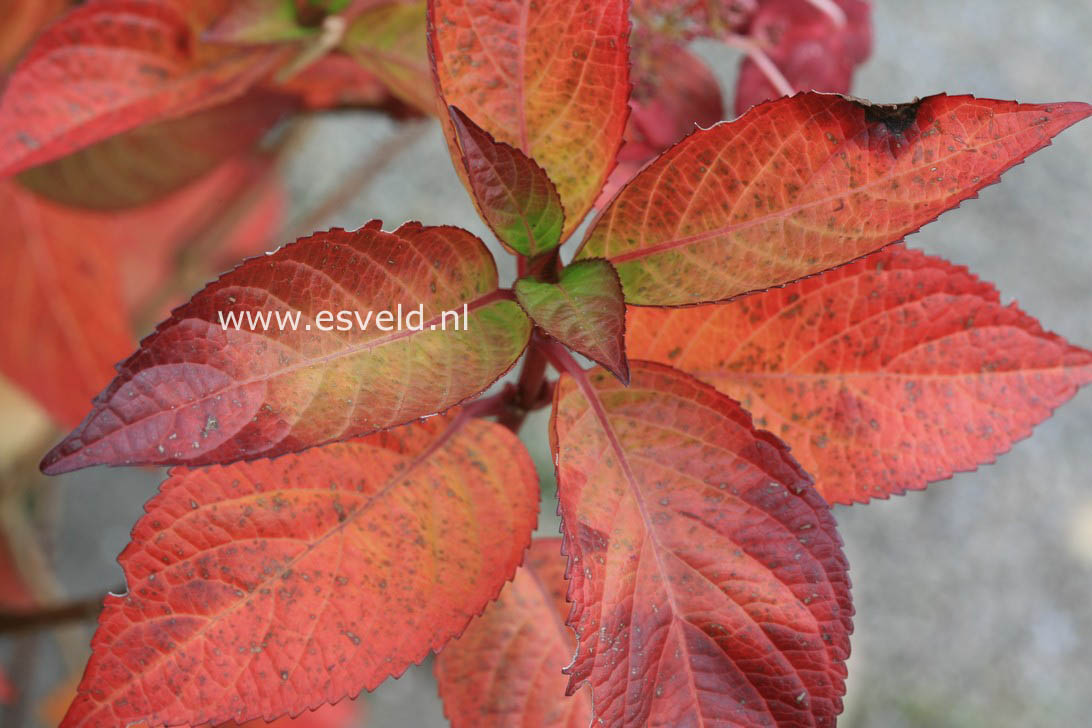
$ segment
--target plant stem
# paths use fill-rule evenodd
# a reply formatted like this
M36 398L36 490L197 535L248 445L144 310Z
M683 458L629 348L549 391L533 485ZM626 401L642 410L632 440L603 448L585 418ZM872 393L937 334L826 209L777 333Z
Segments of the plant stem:
M725 38L725 43L746 53L755 63L763 74L780 95L787 96L794 95L795 90L771 59L760 46L751 39L740 35L730 35Z
M0 634L7 634L45 629L72 622L93 620L99 615L103 606L104 594L77 600L38 608L32 610L0 611ZM118 591L125 591L123 586Z
M551 344L537 331L533 334L521 369L520 376L515 386L509 391L508 406L498 414L498 422L513 432L518 433L529 412L539 408L546 401L549 390L545 377L548 360L544 349Z

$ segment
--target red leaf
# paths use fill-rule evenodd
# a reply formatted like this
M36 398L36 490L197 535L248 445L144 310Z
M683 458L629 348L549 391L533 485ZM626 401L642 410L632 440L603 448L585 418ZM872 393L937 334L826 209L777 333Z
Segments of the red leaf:
M389 234L375 220L354 233L334 229L283 247L273 254L250 259L205 288L142 341L140 349L118 367L119 375L99 396L82 424L42 460L43 472L55 474L97 464L205 464L283 454L396 426L446 409L484 390L513 365L527 344L531 326L517 304L498 291L496 267L484 243L462 229L407 223ZM228 314L289 314L298 313L297 324L262 323L224 326ZM417 313L395 330L395 310Z
M556 188L543 169L516 148L496 140L456 107L450 107L450 116L474 203L483 219L488 224L504 247L513 253L533 257L554 249L559 244L564 224L564 213Z
M61 157L105 138L145 124L182 115L230 101L268 73L282 56L282 49L261 48L237 49L201 45L196 41L191 16L209 11L200 3L182 10L171 3L149 0L98 0L76 8L44 32L15 69L0 100L0 177Z
M651 363L632 361L632 382L627 389L602 370L563 376L557 386L552 431L573 609L569 621L578 635L579 649L570 671L570 690L588 680L592 685L597 724L612 727L707 725L728 726L832 726L841 707L852 614L846 563L830 510L777 437L754 429L749 415L735 402L682 372Z
M110 380L113 365L132 349L133 338L126 316L117 271L109 241L84 227L82 217L64 208L42 201L8 181L0 181L0 310L7 312L0 319L0 372L33 397L58 422L72 427L86 411L86 403Z
M816 478L818 488L828 501L853 504L923 486L995 459L1092 379L1092 354L1042 330L1039 323L1013 305L1003 306L995 288L945 260L896 247L819 277L727 304L672 310L629 309L629 355L669 363L704 380L745 405L762 426L769 427L793 446L793 453Z
M565 697L566 680L561 670L571 659L576 646L572 631L563 624L570 608L565 599L565 560L561 553L561 539L535 539L523 565L510 585L505 586L497 603L490 606L480 618L472 622L464 634L447 645L435 662L435 672L446 715L454 728L506 728L519 725L529 728L587 728L592 722L591 702L587 690Z
M518 281L515 287L517 300L536 324L564 345L603 365L624 383L629 382L629 368L626 360L624 339L626 312L621 286L617 274L608 262L601 260L587 260L574 263L564 268L557 283L547 283L528 278Z
M845 15L845 23L840 26L808 0L764 0L752 20L749 31L755 42L767 55L794 90L849 93L855 67L867 59L871 50L871 8L868 0L830 0ZM735 108L737 115L760 103L783 95L751 58L745 58L741 65L735 99Z
M132 541L119 558L130 589L126 596L108 596L79 692L62 724L65 728L113 728L143 719L153 726L276 718L372 689L460 634L516 571L537 519L537 476L529 456L515 437L500 426L480 420L437 418L358 441L337 444L274 460L195 470L175 469L133 530Z
M4 20L0 27L0 73L7 69L23 50L38 31L47 23L61 13L67 4L66 0L0 0L0 15Z
M207 174L230 157L249 152L276 123L297 107L293 97L268 91L254 91L232 102L180 118L149 124L109 138L56 160L30 169L19 175L20 182L41 195L70 206L109 210L129 208L159 200Z
M806 93L758 106L738 120L692 134L643 170L607 207L591 229L576 258L605 257L613 263L622 280L627 302L644 305L681 305L722 300L796 280L848 262L903 238L1000 178L1001 173L1048 144L1055 134L1092 114L1092 106L1081 103L1038 105L939 95L899 106L878 106L833 95Z
M627 113L628 79L628 3L624 0L535 2L483 3L466 0L436 0L429 4L430 41L435 75L443 102L460 108L495 139L515 147L543 167L559 193L566 216L562 239L567 238L587 214L610 172L622 138ZM457 171L464 177L458 145L449 121L443 120Z

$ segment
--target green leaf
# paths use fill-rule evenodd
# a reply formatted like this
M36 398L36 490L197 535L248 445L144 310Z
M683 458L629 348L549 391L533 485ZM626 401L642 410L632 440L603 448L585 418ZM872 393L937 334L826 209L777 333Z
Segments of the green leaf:
M517 299L534 321L550 335L572 349L604 366L624 384L629 382L629 369L624 347L625 309L621 284L617 274L609 262L602 260L585 260L573 264L562 270L558 284L546 283L526 278L517 282L515 289Z
M450 105L449 111L475 204L483 218L506 248L514 253L534 257L553 249L559 245L565 220L564 211L555 186L546 173L535 161L511 145L497 141L458 108Z

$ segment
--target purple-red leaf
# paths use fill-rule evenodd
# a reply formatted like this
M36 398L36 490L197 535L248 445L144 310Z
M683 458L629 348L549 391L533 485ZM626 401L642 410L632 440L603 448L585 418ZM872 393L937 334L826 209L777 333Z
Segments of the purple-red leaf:
M841 707L852 614L847 568L833 518L807 476L776 437L754 429L749 415L734 401L688 375L654 363L632 361L632 382L627 389L602 370L569 373L557 383L552 431L573 609L569 621L578 635L578 652L569 670L572 690L587 680L592 685L596 724L612 728L654 726L833 726Z
M551 336L570 348L604 366L624 383L629 382L629 371L626 359L624 337L626 313L622 290L617 274L608 262L601 260L588 260L575 262L562 270L558 283L547 283L528 278L518 281L515 287L517 300L534 322Z
M454 728L588 728L592 720L590 695L585 689L572 696L565 696L567 679L561 671L571 661L576 645L572 631L563 623L570 609L566 600L565 559L561 554L561 538L534 540L523 565L510 585L505 586L497 603L490 606L480 618L473 621L462 636L448 644L436 659L435 672L446 715Z
M895 247L824 275L726 304L671 310L630 308L628 342L630 356L658 360L688 372L743 403L762 424L790 443L794 454L817 479L817 488L829 502L852 503L900 493L992 461L1092 379L1092 353L1068 344L1013 305L1002 306L997 290L959 267L937 258Z
M485 3L466 0L435 0L429 3L430 46L437 84L444 104L457 106L498 141L511 145L542 166L555 184L565 211L564 239L583 221L613 167L627 118L628 76L628 4L625 0L534 2ZM449 121L444 121L455 166L473 194L462 168L460 150Z
M128 594L107 597L79 692L61 725L65 728L112 728L144 720L151 726L214 723L291 715L371 689L443 646L492 600L517 569L536 522L538 497L536 469L518 439L500 426L480 420L437 418L357 441L336 444L269 461L173 472L133 530L132 540L119 559L128 583Z
M940 95L909 104L879 106L834 95L806 93L758 106L736 121L694 133L647 167L623 189L592 226L577 258L608 258L619 272L629 304L679 305L718 301L779 285L844 264L903 238L997 180L1003 172L1046 145L1062 130L1092 114L1092 106L1083 103L1029 104Z
M533 257L552 250L560 243L565 218L560 199L554 185L541 167L515 147L495 140L456 107L450 107L450 116L474 203L482 217L505 247L512 253Z
M463 229L406 223L394 232L383 232L377 220L354 232L332 230L283 247L273 254L250 259L205 288L142 341L140 349L119 366L119 375L97 399L83 423L43 459L43 471L53 474L97 464L205 464L278 455L378 431L445 410L485 389L513 365L528 342L531 325L516 302L498 288L496 267L484 243Z
M282 56L280 49L215 47L201 44L196 37L195 21L212 12L210 3L187 4L149 0L97 0L73 9L38 38L12 73L0 102L0 178L59 157L135 127L218 105L240 95L270 71Z

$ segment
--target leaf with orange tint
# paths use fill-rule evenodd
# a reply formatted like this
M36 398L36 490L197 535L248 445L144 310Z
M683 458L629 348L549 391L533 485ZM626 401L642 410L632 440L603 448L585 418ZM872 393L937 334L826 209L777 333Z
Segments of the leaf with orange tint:
M621 286L616 273L608 262L601 260L584 260L564 267L556 284L525 278L517 282L515 289L517 300L535 323L564 345L604 366L624 383L630 380L624 341L626 313Z
M0 319L0 372L35 399L58 422L69 427L79 422L92 396L111 380L114 365L132 349L133 340L123 303L116 264L107 241L85 229L80 215L41 200L9 181L0 181L0 310L6 312Z
M507 728L512 725L539 728L588 728L592 720L590 695L583 690L568 698L565 694L566 681L561 669L570 662L576 646L572 631L564 623L570 608L566 600L565 559L561 552L561 538L535 539L512 583L505 587L497 603L490 605L479 619L473 621L462 636L448 644L435 661L435 672L445 712L453 728Z
M564 240L583 221L613 167L627 118L628 76L628 1L614 0L592 3L576 0L538 3L527 0L505 3L440 0L429 3L429 24L434 73L444 104L457 106L496 140L517 148L543 168L557 187L565 213ZM449 120L443 119L455 166L464 180L459 147Z
M1092 114L1092 106L1081 103L1043 105L975 99L969 96L933 96L908 105L878 106L833 95L805 93L758 106L736 121L694 133L648 166L621 191L592 227L576 258L602 257L612 261L622 279L627 302L644 305L680 305L718 301L779 285L841 265L899 240L999 179L1003 172L1046 145L1062 130Z
M128 582L128 595L107 597L79 693L61 725L67 728L111 728L142 719L152 725L274 719L370 690L458 636L515 573L535 527L539 496L534 465L519 440L501 426L467 417L438 417L422 423L273 460L194 470L176 469L151 501L119 560Z
M282 49L260 47L242 49L199 44L192 22L215 9L199 3L193 6L143 0L101 0L75 8L41 34L13 71L0 101L0 176L7 176L65 155L116 134L150 123L212 107L237 97L273 69L282 56Z
M276 123L297 107L291 96L264 91L254 91L235 101L184 117L146 125L109 138L74 153L25 171L18 176L21 183L41 195L69 206L108 210L130 208L158 200L205 175L230 157L251 150Z
M515 363L529 340L531 325L509 292L499 290L495 263L482 241L462 229L406 223L394 232L383 232L377 220L352 233L336 229L317 234L245 262L206 287L141 342L140 349L118 367L119 375L97 398L82 424L42 460L43 471L53 474L98 464L206 464L279 455L396 426L449 408L483 391Z
M816 478L819 491L831 502L853 503L904 492L993 461L1092 379L1092 354L1044 331L1038 322L1013 305L1002 306L997 290L957 265L897 246L821 276L726 304L675 310L629 309L629 355L660 361L689 372L743 403L761 423L791 444L793 453Z
M832 726L842 707L852 612L846 563L833 517L807 476L776 437L754 429L749 415L734 401L688 375L657 364L631 360L632 380L628 389L603 370L568 372L557 385L551 435L557 466L560 507L573 609L569 621L576 631L579 647L570 672L570 690L590 681L598 725L631 728L647 726Z
M564 225L564 213L556 188L543 169L519 150L502 142L498 142L456 107L449 107L450 120L454 128L460 154L475 206L505 248L514 254L535 257L556 248L559 243Z
M394 95L406 103L424 113L436 113L436 103L434 87L430 75L426 39L426 2L422 0L389 0L376 3L356 16L346 32L340 48L351 56L366 70L381 79Z
M0 0L0 16L4 19L0 27L0 74L13 63L39 30L63 11L67 4L67 0Z

